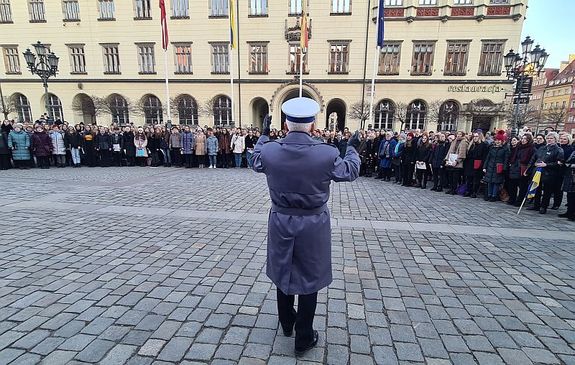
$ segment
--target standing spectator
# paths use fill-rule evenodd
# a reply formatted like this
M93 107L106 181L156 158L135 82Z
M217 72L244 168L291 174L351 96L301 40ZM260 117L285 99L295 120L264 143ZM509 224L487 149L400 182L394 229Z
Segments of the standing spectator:
M159 133L157 126L148 136L148 150L150 151L151 163L151 167L158 167L160 164L160 141L162 137L161 133Z
M51 131L50 136L52 144L52 153L54 157L54 166L61 168L65 168L66 158L66 147L63 134L60 130L60 125L54 124Z
M82 144L83 140L82 135L78 133L77 129L73 127L69 127L68 132L65 136L65 140L66 148L70 150L72 162L73 167L77 168L81 166L80 148L82 148Z
M191 131L190 126L185 126L184 131L181 136L181 152L184 159L184 164L186 168L190 168L194 165L192 160L194 155L195 143L195 135Z
M541 134L537 134L535 138L534 145L535 149L537 150L545 146L545 135Z
M4 133L7 137L11 131L12 131L14 127L13 126L9 120L4 120L0 128L0 133Z
M375 135L373 131L368 131L367 136L361 143L358 150L361 160L360 176L361 175L368 177L372 177L372 174L374 171L377 154L378 151L375 148L375 142L374 144Z
M112 160L114 165L120 167L122 166L122 159L123 141L123 137L120 133L120 127L114 127L113 132L111 136L112 156Z
M135 158L136 154L136 148L134 142L135 135L132 127L126 126L122 135L122 140L123 152L129 166L131 167L135 166L136 162Z
M148 152L147 146L148 144L148 139L145 133L143 128L139 127L135 135L133 143L135 145L136 151L135 155L138 166L143 167L147 166Z
M253 153L254 147L257 142L257 137L255 137L252 130L249 130L247 136L245 136L245 137L246 159L248 168L252 169L252 164L251 157Z
M209 159L209 168L217 168L217 156L219 149L219 145L217 137L214 136L213 132L214 131L210 128L207 129L208 134L208 138L206 140L206 144L207 152Z
M349 140L351 136L351 134L350 132L347 132L343 133L342 137L339 141L338 146L338 148L340 152L340 157L343 158L344 158L347 150L347 145Z
M417 143L414 139L415 135L411 132L408 132L406 140L402 155L401 163L401 167L403 175L403 186L409 187L413 186L413 178L415 163L415 156L417 149Z
M456 134L455 139L451 144L448 152L446 164L449 168L450 182L450 189L445 193L455 195L460 184L463 170L463 163L466 157L468 148L468 143L463 132L459 130Z
M509 177L508 190L510 197L508 204L513 204L516 206L520 206L522 201L526 195L529 182L529 179L527 175L527 168L532 157L535 152L532 135L526 132L522 137L516 148L513 148L510 155L509 168Z
M196 132L195 139L196 140L195 147L195 154L197 159L198 167L203 168L205 167L206 161L206 136L204 132L201 128L198 128Z
M231 141L231 137L227 128L224 128L221 134L219 135L218 140L220 151L220 157L221 166L225 168L231 167L232 161Z
M567 195L567 210L564 214L559 214L558 217L567 218L571 221L575 221L575 150L565 162L566 173L564 174L563 185L563 190Z
M485 143L483 134L476 131L472 134L472 138L468 148L467 156L463 163L464 167L464 174L467 187L465 195L467 197L476 198L479 190L481 181L483 177L483 165L489 151L489 146Z
M16 168L24 169L28 168L28 164L31 159L31 155L30 151L31 145L31 139L30 134L23 130L21 123L16 123L13 130L9 132L8 137L8 146L12 151L12 158L14 162Z
M421 137L420 137L415 156L416 166L416 172L417 186L422 189L426 189L428 178L430 168L429 163L431 161L432 147L431 143L429 142L428 135L424 133Z
M42 169L49 169L50 165L50 157L52 154L53 149L52 140L50 136L46 132L42 125L38 124L34 133L32 136L32 150L37 159L38 163L38 167Z
M160 140L160 150L163 156L163 162L165 167L171 167L172 164L171 153L169 146L169 141L171 133L170 133L169 129L164 129L164 127L160 126L161 139Z
M484 166L485 179L488 185L486 197L486 200L493 202L497 201L501 187L505 180L505 174L508 168L509 160L509 148L504 144L507 138L507 137L504 131L498 131L495 136L495 140L489 150Z
M572 143L572 139L570 135L565 132L559 133L559 146L563 151L563 155L565 159L569 158L574 150ZM563 201L563 191L559 190L554 196L554 201L553 205L551 209L556 210L560 207ZM564 180L564 176L571 173L570 169L566 169L565 165L561 165L561 174L563 177L562 179Z
M181 135L179 128L175 125L172 129L172 133L169 135L168 146L170 150L171 158L172 163L177 167L182 167L182 154L181 150L182 146Z
M402 158L406 141L406 135L403 133L401 133L392 154L392 164L394 172L395 178L395 184L401 184L403 179L402 162Z
M245 148L244 140L244 136L242 136L241 131L237 130L235 134L233 136L231 140L232 147L232 151L234 155L235 163L235 167L240 169L241 165L242 159L242 154Z
M96 148L99 153L100 161L100 167L107 167L110 165L110 161L112 146L111 136L109 132L109 128L105 127L106 128L100 128L99 133L96 137Z
M83 146L82 148L84 152L86 162L89 167L96 167L96 148L95 135L92 131L91 125L87 125L83 134Z
M390 181L391 177L392 169L392 158L393 152L397 143L393 136L391 132L386 132L382 141L380 141L379 148L379 167L378 174L377 178L383 179L385 181Z
M4 132L4 128L3 127L0 131L0 170L6 170L10 168L11 167L10 160L10 149L8 145L8 137L9 131L8 133Z
M563 181L563 173L562 164L564 160L563 150L558 145L558 135L554 132L549 132L546 137L547 144L543 147L540 147L533 156L530 162L531 169L538 168L542 168L541 183L534 199L534 205L527 210L538 210L542 214L546 214L551 197L562 193L561 188Z
M431 166L433 170L433 186L431 190L439 192L443 191L443 187L447 187L447 175L445 167L445 161L450 145L447 141L446 137L444 133L437 133L436 136L436 142L433 146L431 158Z

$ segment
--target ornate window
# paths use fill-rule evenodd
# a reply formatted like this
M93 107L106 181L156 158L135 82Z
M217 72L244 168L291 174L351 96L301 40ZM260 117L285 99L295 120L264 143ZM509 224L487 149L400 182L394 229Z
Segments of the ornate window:
M0 23L11 23L12 21L12 17L10 4L10 0L0 0Z
M21 73L19 55L17 46L4 46L3 49L4 62L6 74L17 74Z
M104 74L120 74L120 64L119 51L118 44L102 44L103 51L104 63Z
M154 48L154 44L147 43L145 44L137 44L139 69L140 74L151 74L155 73L155 61Z
M178 99L177 104L179 119L179 123L185 125L197 125L199 124L197 103L193 97L189 95L181 95Z
M411 75L431 75L433 71L433 66L434 50L435 42L415 42L414 45L412 63L412 68Z
M135 0L134 5L135 19L151 19L151 1L149 0Z
M228 10L229 0L210 0L210 16L215 17L224 17L228 16Z
M446 58L446 62L444 72L445 75L460 76L466 75L467 69L467 65L469 46L470 42L466 41L448 41Z
M144 96L143 103L143 109L145 117L145 124L158 124L163 122L163 116L162 105L160 101L156 96L152 95Z
M457 103L453 101L446 101L441 105L439 114L439 118L438 131L455 131L457 128L457 124L459 112L459 107Z
M268 74L268 47L267 43L259 43L250 43L250 65L249 72L253 74Z
M375 116L373 128L378 129L392 130L395 112L395 107L392 101L387 99L384 99L377 104L375 111Z
M123 125L129 123L129 111L128 104L125 98L117 94L113 94L109 96L108 101L112 117L112 122L119 125Z
M60 100L56 95L52 94L48 94L48 115L55 121L59 119L62 120L63 118L63 114L62 105Z
M406 117L406 124L405 129L408 130L420 129L424 129L426 120L427 110L426 104L421 100L416 100L408 105Z
M503 62L503 54L505 42L503 41L484 41L483 43L481 57L480 55L479 75L486 76L500 76L501 74Z
M42 0L29 0L28 2L29 14L30 22L45 22L45 12L44 1Z
M349 72L349 41L341 41L339 42L334 42L330 43L330 58L329 73L335 73L344 74Z
M18 116L20 122L31 122L32 120L31 112L31 108L28 100L26 96L22 94L18 93L13 98L13 100Z
M382 48L380 52L378 74L381 75L399 75L400 68L401 48L401 42L386 42Z
M189 0L173 0L171 1L172 13L172 17L175 18L188 18L189 16Z
M299 42L295 43L289 43L289 50L288 69L287 74L295 74L300 72L300 64L301 50L300 43ZM309 72L307 65L308 57L307 53L304 53L303 57L303 72L305 73Z
M213 105L214 125L216 126L229 125L233 124L231 113L232 112L231 107L231 98L222 95L215 98Z
M114 1L112 0L99 0L98 6L99 14L99 20L113 20L115 17L115 8Z
M67 21L79 21L80 19L80 8L78 0L63 0L62 3L64 20Z
M252 16L264 16L268 14L268 0L249 0L249 15Z
M180 74L192 74L192 64L191 43L182 43L180 44L174 44L175 60L175 73Z
M332 0L332 4L331 11L332 14L350 14L351 12L351 0Z

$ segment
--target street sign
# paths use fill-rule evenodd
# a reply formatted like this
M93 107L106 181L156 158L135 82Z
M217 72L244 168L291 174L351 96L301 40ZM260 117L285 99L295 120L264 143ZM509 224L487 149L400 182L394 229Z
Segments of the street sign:
M514 105L521 104L528 104L530 100L529 96L521 96L521 98L517 97L514 97L513 99L513 103Z
M532 89L533 82L533 78L528 76L521 76L521 79L518 80L516 84L515 90L515 94L530 94Z

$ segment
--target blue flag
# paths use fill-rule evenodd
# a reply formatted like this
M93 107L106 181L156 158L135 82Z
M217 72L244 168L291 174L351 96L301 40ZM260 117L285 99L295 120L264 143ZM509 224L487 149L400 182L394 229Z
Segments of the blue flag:
M377 46L379 47L383 47L384 43L384 0L379 0L378 14L378 18L377 23L378 23L377 36Z

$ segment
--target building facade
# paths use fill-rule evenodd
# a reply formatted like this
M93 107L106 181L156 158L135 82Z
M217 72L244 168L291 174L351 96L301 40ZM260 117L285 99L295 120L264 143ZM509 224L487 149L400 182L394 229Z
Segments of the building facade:
M571 55L570 60L564 63L554 78L550 81L545 89L542 104L542 123L546 129L553 130L564 130L573 134L575 126L575 69L575 55Z
M69 121L104 124L132 122L136 124L167 122L168 102L164 89L164 65L168 67L171 122L184 124L259 126L266 113L273 115L274 127L280 127L282 120L281 103L298 95L301 0L254 0L236 1L237 47L233 50L230 64L228 0L167 0L170 42L166 56L162 48L160 13L156 0L0 0L0 43L4 61L0 66L1 85L11 118L33 120L48 109L51 116ZM376 0L307 0L309 5L309 47L304 56L304 94L316 100L322 108L316 125L320 128L357 128L360 123L353 105L369 105L372 68L377 70L373 121L367 122L375 128L447 130L491 129L506 126L504 110L505 95L514 88L503 75L503 57L508 50L518 48L528 0L386 0L385 46L376 54ZM59 74L49 82L49 93L45 96L41 81L27 70L23 52L37 41L46 44L60 59ZM233 113L231 107L230 67L233 78Z

